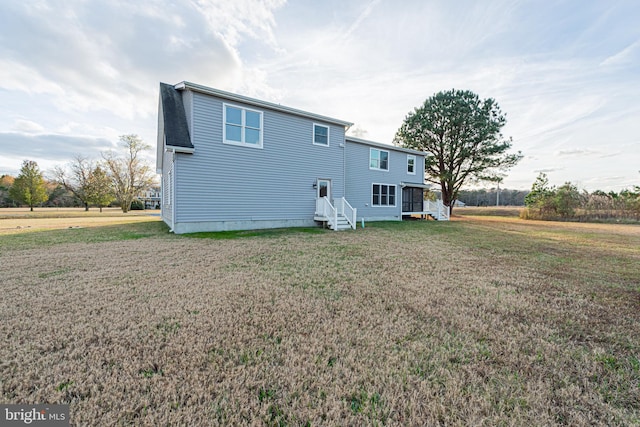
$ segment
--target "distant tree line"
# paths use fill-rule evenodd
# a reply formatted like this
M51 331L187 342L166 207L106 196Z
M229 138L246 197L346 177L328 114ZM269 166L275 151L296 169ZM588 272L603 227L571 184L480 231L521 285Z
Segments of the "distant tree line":
M102 159L96 162L78 154L66 167L56 167L53 171L53 176L50 180L45 179L36 162L27 159L23 162L19 175L15 178L8 175L0 175L0 207L29 206L32 211L35 206L54 207L84 207L87 211L91 205L101 209L114 203L125 212L140 205L136 199L142 192L150 188L155 183L152 168L141 160L140 155L144 150L148 150L150 146L146 144L136 135L124 135L119 138L124 153L119 154L112 151L102 153Z
M590 193L586 190L580 191L572 182L567 182L559 187L549 185L548 177L542 172L537 178L525 200L526 208L521 212L521 217L527 219L560 220L599 221L640 221L640 186L634 186L632 190L625 189L619 192L605 192L598 190Z
M34 203L34 207L79 207L84 205L70 192L53 180L49 180L43 177L43 187L45 191L46 198L38 203ZM30 204L19 196L15 199L18 187L13 187L16 177L4 174L0 176L0 208L10 207L29 206ZM33 161L33 165L37 168L38 173L40 173L37 163Z
M491 188L491 189L460 190L458 194L458 200L468 206L525 206L524 202L525 198L529 192L529 190L516 190Z

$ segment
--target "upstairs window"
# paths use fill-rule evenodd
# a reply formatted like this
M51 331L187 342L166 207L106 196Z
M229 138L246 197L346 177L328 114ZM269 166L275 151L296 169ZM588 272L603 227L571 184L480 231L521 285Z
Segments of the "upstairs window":
M412 155L408 155L407 158L407 173L410 174L414 175L416 174L415 167L416 160L416 156Z
M313 144L318 145L329 146L329 127L317 124L313 124Z
M389 171L389 167L388 163L389 153L388 151L371 148L370 151L370 169Z
M262 148L262 143L263 113L259 111L224 104L224 133L223 137L224 143L238 145L247 146L257 148Z

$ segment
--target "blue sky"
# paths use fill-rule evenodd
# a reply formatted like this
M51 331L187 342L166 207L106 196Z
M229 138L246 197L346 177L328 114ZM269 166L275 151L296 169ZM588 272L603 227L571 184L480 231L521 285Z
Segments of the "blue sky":
M137 133L149 144L155 144L159 82L189 81L353 122L352 132L375 141L390 143L406 114L436 92L453 88L472 90L483 98L495 98L508 118L503 134L513 138L513 148L526 156L505 178L504 187L528 189L540 171L546 172L555 186L570 181L585 189L622 190L640 182L640 2L608 0L536 1L515 0L457 1L248 1L177 0L173 1L64 0L16 1L0 1L0 174L17 174L23 159L36 160L45 172L79 154L99 159L100 153L116 146L119 134Z

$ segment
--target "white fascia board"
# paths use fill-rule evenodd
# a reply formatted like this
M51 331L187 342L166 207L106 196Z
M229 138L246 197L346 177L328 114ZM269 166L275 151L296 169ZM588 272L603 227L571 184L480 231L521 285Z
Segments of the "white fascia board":
M354 124L346 121L325 116L293 108L240 95L188 82L184 81L173 86L178 90L184 90L186 89L214 96L225 99L254 106L273 110L304 117L323 122L343 126L346 130Z
M180 147L170 146L166 146L165 149L168 152L179 153L183 153L192 154L195 152L195 148Z

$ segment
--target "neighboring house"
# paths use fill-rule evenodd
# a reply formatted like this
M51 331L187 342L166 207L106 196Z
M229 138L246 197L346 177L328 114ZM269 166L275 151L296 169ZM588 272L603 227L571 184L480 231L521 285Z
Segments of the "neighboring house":
M142 192L143 193L137 198L144 203L145 209L160 209L161 203L161 187L152 187Z
M426 214L421 203L424 187L424 153L344 136L352 123L186 82L175 85L160 83L157 154L157 172L162 174L162 219L177 233L303 226L311 226L324 223L333 229L353 228L362 220L400 219L409 213Z

